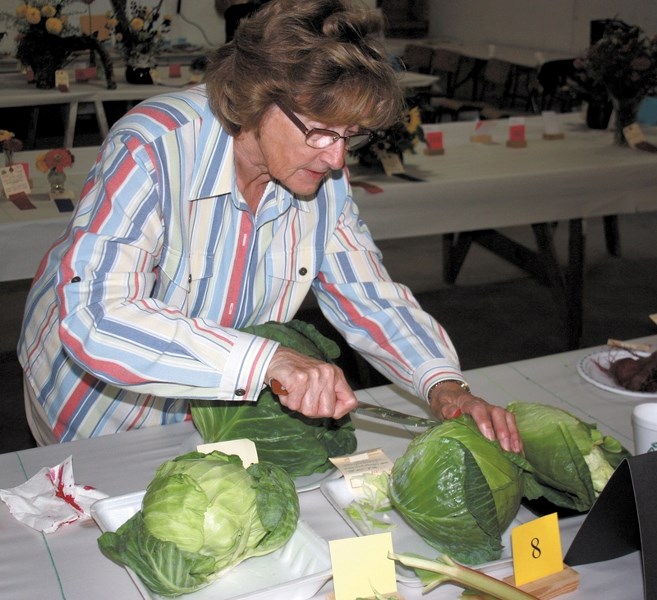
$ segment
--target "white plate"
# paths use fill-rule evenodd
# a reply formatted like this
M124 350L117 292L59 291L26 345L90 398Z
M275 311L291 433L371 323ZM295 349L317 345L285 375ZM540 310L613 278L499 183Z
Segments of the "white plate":
M184 595L184 600L240 600L244 599L277 600L305 600L315 595L332 576L330 556L327 542L321 538L303 521L299 521L297 529L285 546L267 555L247 559L213 583L193 593ZM102 531L114 531L141 508L141 504L145 491L99 500L91 506L91 514ZM145 600L167 600L149 591L131 569L126 569Z
M577 365L577 371L583 379L601 389L624 396L635 398L657 398L657 393L639 392L629 390L619 385L611 376L604 372L604 369L608 368L612 361L628 357L634 357L639 356L644 357L650 354L642 351L633 353L622 349L609 349L595 352L581 359Z
M314 473L304 476L300 476L294 479L295 487L297 493L301 493L317 489L323 481L329 480L340 476L340 473L334 466L326 471L319 473ZM182 442L180 448L180 454L184 454L196 451L197 446L205 443L197 430L196 430Z
M395 509L379 513L376 517L393 525L391 532L393 543L393 547L396 553L406 553L415 554L430 559L436 558L440 553L437 549L427 544L417 532L413 529ZM320 489L329 502L344 519L357 535L363 536L384 531L382 530L371 531L365 524L351 519L345 510L355 498L343 478L322 483ZM522 522L516 518L502 536L501 540L503 547L501 559L472 567L484 572L489 573L500 570L508 570L512 565L511 546L510 537L512 528L518 525ZM396 563L397 581L406 585L415 587L423 585L412 569Z

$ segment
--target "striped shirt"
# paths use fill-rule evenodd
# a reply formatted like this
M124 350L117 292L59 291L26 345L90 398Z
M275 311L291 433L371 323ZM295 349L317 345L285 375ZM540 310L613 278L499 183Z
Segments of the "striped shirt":
M69 227L43 258L27 301L18 354L24 371L59 440L67 441L147 426L177 422L189 418L187 399L255 400L262 389L265 373L278 344L237 330L250 324L291 320L311 289L326 317L367 360L403 388L425 398L430 385L443 378L462 378L453 346L439 323L422 311L408 289L391 281L366 225L359 219L345 171L328 175L313 198L298 198L274 182L269 182L255 216L236 189L232 139L212 115L203 85L178 93L162 95L140 104L112 128L84 185L81 198Z

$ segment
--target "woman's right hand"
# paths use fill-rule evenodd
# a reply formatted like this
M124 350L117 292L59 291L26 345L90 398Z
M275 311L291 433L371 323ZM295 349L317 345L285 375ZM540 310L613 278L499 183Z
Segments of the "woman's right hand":
M279 400L283 406L311 418L331 418L338 419L356 408L357 400L341 369L335 365L318 360L285 347L280 346L276 351L269 365L266 375L266 382L276 380L284 389L284 393L279 395Z

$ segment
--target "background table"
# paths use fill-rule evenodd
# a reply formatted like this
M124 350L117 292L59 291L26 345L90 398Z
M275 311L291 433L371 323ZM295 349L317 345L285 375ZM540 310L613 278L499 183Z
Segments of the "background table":
M86 598L136 600L140 597L125 571L104 557L97 548L98 529L91 523L78 523L64 527L52 534L43 535L17 522L2 503L0 510L0 597L81 600ZM93 485L112 496L143 490L160 463L177 455L188 446L193 429L191 423L153 428L0 455L0 487L7 488L21 484L44 466L54 466L71 454L76 483ZM577 374L576 363L594 349L588 349L468 371L465 376L475 392L502 406L513 400L545 403L563 408L590 422L597 422L601 432L615 436L632 451L633 446L630 420L632 408L639 400L604 391L586 382ZM608 599L613 600L638 600L643 598L640 557L638 551L617 559L575 567L581 578L579 590L568 595L568 600ZM318 489L300 494L301 516L320 536L328 540L354 536L353 532ZM410 429L354 416L360 451L381 446L393 460L402 454L415 434ZM361 399L419 415L426 414L421 402L390 386L358 391ZM419 587L400 587L400 592L409 600L424 598L451 599L458 597L456 587L443 586L428 596L421 596ZM560 520L564 555L584 518L579 516ZM518 517L522 520L531 519L532 515L523 507ZM657 336L641 340L656 346ZM509 571L501 570L497 576L507 576ZM325 589L316 597L325 599Z
M410 181L354 165L350 167L355 199L363 217L376 240L445 234L446 277L455 279L458 265L464 258L463 244L451 234L470 234L462 238L486 243L491 231L521 225L532 226L537 234L540 252L536 253L509 243L501 245L499 235L489 247L503 253L508 261L520 257L515 263L543 277L563 314L567 337L564 347L576 347L581 333L583 276L585 245L584 220L588 218L657 211L657 196L654 192L654 172L657 155L614 146L611 132L587 129L580 113L559 114L565 136L564 140L543 140L543 117L526 118L527 148L506 147L508 120L493 121L493 143L486 145L470 142L475 127L472 122L447 123L442 126L446 154L439 156L425 156L420 146L417 154L405 154L405 170L420 181ZM0 280L32 277L41 258L50 244L62 231L68 219L41 211L3 216L0 203L0 251L17 259L0 265ZM568 264L563 270L553 245L551 224L566 220L571 231ZM76 162L69 178L73 190L94 160L95 148L75 148ZM381 193L366 192L362 185L375 184ZM645 128L651 139L657 139L657 129ZM18 154L17 159L33 162L34 154L25 153L25 159ZM473 231L489 235L472 236Z

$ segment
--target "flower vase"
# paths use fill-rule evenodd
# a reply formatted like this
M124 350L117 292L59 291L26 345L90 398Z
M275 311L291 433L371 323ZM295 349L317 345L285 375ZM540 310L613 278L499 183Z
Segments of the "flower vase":
M636 122L638 110L641 100L633 97L631 98L613 98L612 101L615 113L614 136L614 143L619 146L629 146L624 133L624 128Z
M47 178L50 185L50 189L51 193L60 193L64 191L66 179L66 175L63 171L59 171L54 168L51 168L48 173Z
M613 108L612 104L606 94L604 95L592 95L587 103L586 114L586 123L589 128L602 130L607 129Z
M150 85L154 84L151 74L152 65L145 61L138 61L135 63L126 64L125 77L127 83L139 85Z

